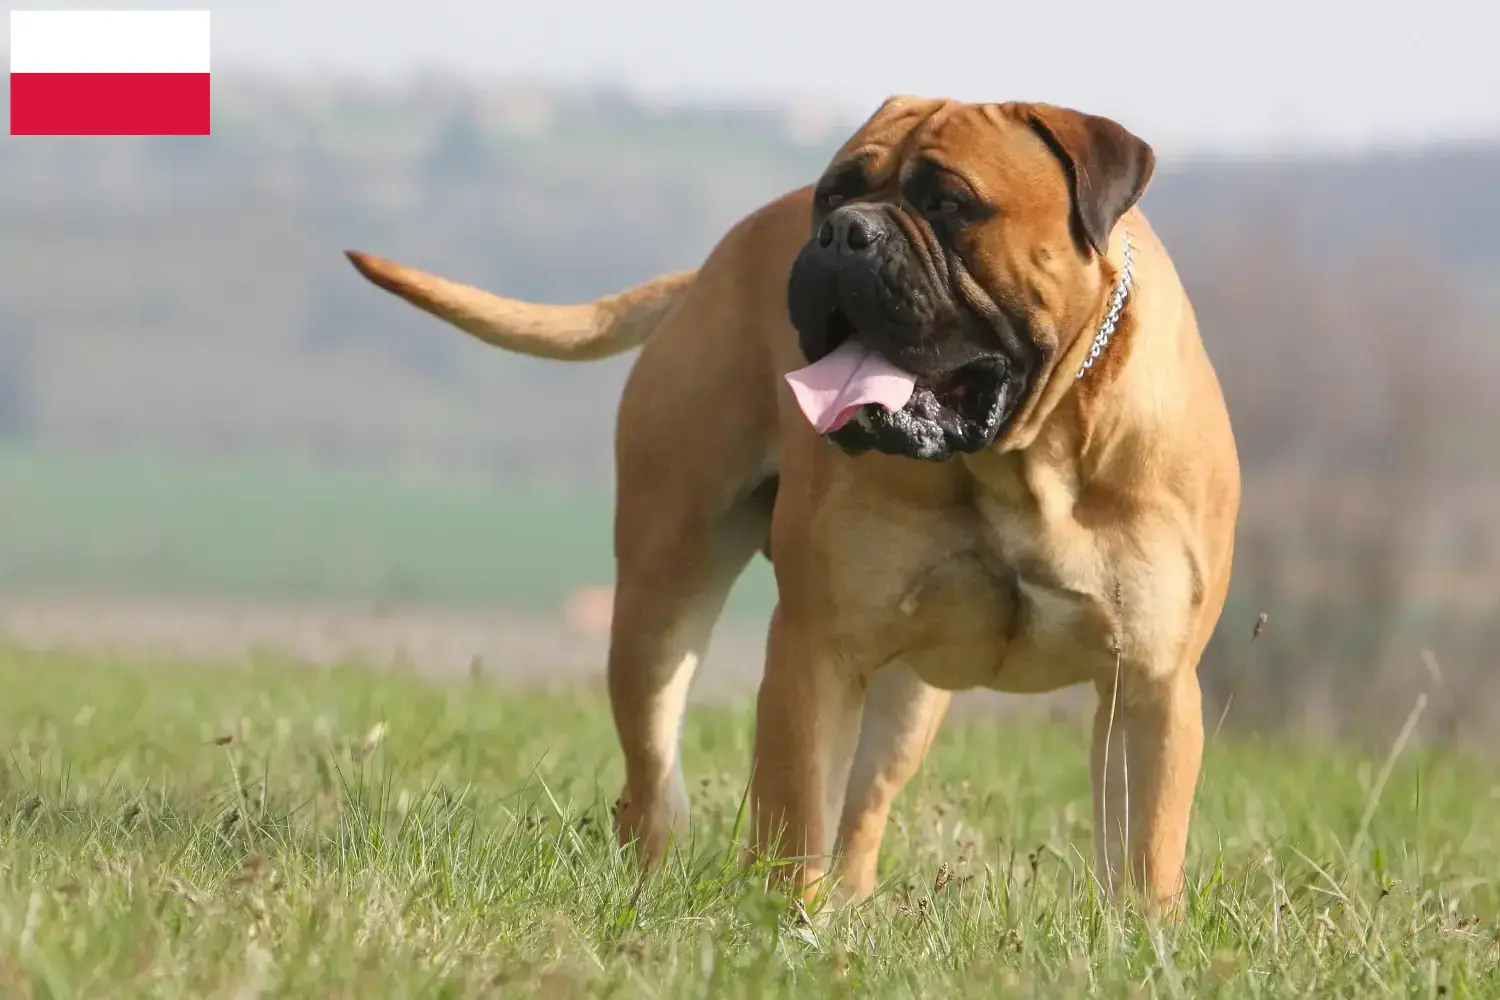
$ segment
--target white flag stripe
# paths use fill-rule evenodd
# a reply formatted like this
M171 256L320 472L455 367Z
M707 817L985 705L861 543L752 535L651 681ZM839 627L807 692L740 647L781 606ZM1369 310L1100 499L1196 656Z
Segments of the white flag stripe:
M210 16L208 11L169 11L11 11L10 16L10 73L209 73Z

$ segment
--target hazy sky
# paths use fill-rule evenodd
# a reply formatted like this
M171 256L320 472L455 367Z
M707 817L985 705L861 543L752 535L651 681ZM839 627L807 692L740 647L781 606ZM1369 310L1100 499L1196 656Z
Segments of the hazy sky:
M229 0L211 4L215 69L248 66L285 73L395 77L430 68L469 77L622 82L673 98L796 96L828 101L861 115L889 93L901 91L982 99L1029 97L1114 115L1165 150L1359 146L1478 135L1500 136L1500 0L1055 0L641 0ZM205 7L195 2L20 0L24 7Z

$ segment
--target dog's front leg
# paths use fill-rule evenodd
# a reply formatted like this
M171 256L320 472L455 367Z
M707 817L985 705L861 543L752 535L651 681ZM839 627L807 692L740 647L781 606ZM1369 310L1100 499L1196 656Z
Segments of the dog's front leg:
M868 685L856 753L841 811L837 865L839 889L848 899L859 900L869 895L876 886L879 853L893 800L919 770L946 715L952 693L926 685L906 661L898 660L875 671Z
M1144 671L1123 671L1117 680L1098 684L1100 698L1095 720L1092 759L1095 855L1100 877L1106 880L1111 893L1124 881L1144 890L1148 912L1167 917L1179 915L1188 829L1204 743L1199 682L1193 669L1183 669L1166 677L1148 677Z
M835 652L821 628L800 622L779 607L772 620L767 651L767 664L758 699L752 782L755 852L761 859L780 859L789 863L777 868L776 882L790 881L795 892L809 898L829 871L837 816L831 814L829 788L845 783L857 744L865 683L864 678Z

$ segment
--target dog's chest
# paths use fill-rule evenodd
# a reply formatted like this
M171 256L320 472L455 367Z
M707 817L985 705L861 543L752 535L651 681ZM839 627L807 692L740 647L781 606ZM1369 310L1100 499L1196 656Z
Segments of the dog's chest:
M974 505L986 544L996 560L1008 566L1015 576L1026 614L1026 631L1034 644L1081 654L1101 645L1109 646L1116 619L1106 553L1109 542L1106 524L1090 526L1078 520L1077 484L1059 474L1033 474L1023 482L1019 476L1009 477L975 493Z
M1110 650L1111 615L1099 596L1100 588L1088 540L1060 537L1035 513L998 500L937 511L884 512L855 519L836 553L840 633L875 660L901 658L929 683L949 689L984 687L1020 692L1049 690L1086 680Z

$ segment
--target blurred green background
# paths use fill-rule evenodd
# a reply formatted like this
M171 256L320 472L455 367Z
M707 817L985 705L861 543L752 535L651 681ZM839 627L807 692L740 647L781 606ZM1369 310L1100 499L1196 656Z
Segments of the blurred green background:
M611 525L613 497L606 489L442 480L414 482L366 471L332 470L293 460L199 458L191 461L148 455L89 456L11 447L0 449L4 512L0 520L0 588L27 593L126 592L164 596L349 601L402 605L489 606L555 613L574 587L613 580ZM741 618L767 614L775 598L768 564L759 559L737 589L730 613Z

